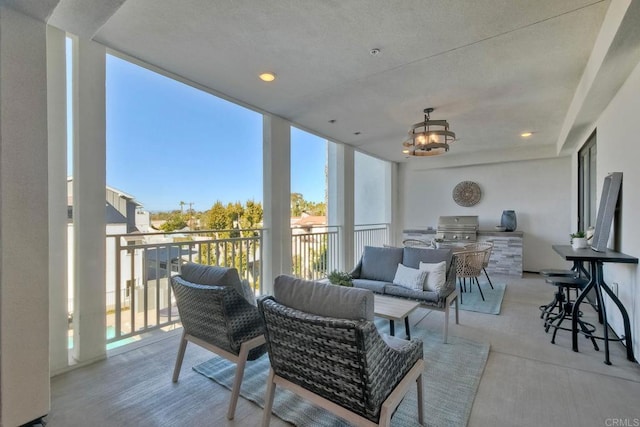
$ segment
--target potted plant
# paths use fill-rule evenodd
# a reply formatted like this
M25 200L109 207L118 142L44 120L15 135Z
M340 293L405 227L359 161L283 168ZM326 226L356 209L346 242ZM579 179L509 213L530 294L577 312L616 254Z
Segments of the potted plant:
M574 250L575 249L582 249L587 247L587 240L586 235L584 231L578 231L575 233L570 234L571 240L571 244Z
M436 248L440 248L441 245L444 241L444 239L439 237L435 237L432 242L434 247Z
M328 275L328 279L331 284L342 286L351 287L353 286L352 280L352 276L348 273L335 270Z

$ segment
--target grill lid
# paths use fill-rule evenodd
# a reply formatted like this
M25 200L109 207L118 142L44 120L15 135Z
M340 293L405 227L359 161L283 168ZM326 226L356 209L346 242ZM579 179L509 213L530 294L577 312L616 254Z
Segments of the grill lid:
M475 242L477 239L477 232L479 225L478 216L440 216L438 221L437 232L437 237L441 238L445 241L452 242L458 241Z

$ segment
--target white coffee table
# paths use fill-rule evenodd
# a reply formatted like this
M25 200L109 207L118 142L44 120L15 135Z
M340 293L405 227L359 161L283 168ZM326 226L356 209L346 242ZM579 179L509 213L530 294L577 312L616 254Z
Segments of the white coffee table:
M421 305L418 302L385 296L379 295L374 295L374 315L388 319L390 323L390 335L394 337L395 331L395 321L404 320L407 339L411 340L410 333L410 328L408 316L415 309Z

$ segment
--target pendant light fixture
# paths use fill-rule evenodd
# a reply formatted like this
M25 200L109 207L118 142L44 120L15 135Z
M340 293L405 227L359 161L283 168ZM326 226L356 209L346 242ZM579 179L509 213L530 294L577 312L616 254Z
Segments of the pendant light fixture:
M403 144L404 148L403 153L410 156L433 156L443 154L449 150L449 144L455 141L455 133L449 130L449 123L445 120L431 120L430 115L434 110L434 108L426 108L424 111L424 121L413 125L408 133L409 137Z

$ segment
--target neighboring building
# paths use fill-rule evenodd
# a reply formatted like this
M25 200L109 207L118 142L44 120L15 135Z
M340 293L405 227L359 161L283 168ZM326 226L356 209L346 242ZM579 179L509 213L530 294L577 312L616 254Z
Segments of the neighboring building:
M106 246L106 275L107 311L111 310L115 307L116 271L116 243L121 247L144 243L144 237L140 234L151 232L149 213L143 209L142 204L136 201L133 196L107 185L105 199L106 236L120 235L118 242L113 238L107 237ZM129 267L132 263L131 256L135 257L133 261L134 271L132 275L131 268L121 268L119 281L124 298L123 305L128 305L132 288L141 287L143 278L143 253L139 248L132 251L120 251L120 265ZM67 181L68 207L68 241L73 242L73 178L68 176ZM74 286L73 275L69 275L68 292L68 309L70 313L74 312L73 307ZM69 244L68 269L73 272L73 246Z

